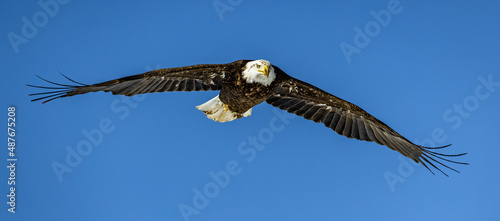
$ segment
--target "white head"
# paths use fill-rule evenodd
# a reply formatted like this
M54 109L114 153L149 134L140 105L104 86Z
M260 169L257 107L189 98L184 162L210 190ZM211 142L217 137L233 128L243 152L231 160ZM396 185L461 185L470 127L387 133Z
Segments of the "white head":
M262 60L258 60L252 61L247 63L243 72L243 77L246 81L248 83L252 83L257 82L262 84L266 86L270 85L274 80L276 77L276 73L275 75L274 69L269 61L260 59Z

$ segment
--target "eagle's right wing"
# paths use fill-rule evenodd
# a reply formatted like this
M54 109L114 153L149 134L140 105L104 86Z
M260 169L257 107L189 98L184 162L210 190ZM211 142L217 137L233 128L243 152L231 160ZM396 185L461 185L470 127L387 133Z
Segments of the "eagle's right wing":
M88 85L77 82L63 75L65 78L78 85L73 85L61 84L53 82L40 78L52 84L56 85L56 87L37 86L28 84L27 86L45 89L50 89L53 91L29 94L31 96L39 96L31 101L44 100L43 103L59 98L99 91L110 92L115 95L122 95L131 96L139 94L169 91L195 91L220 90L225 77L225 75L233 74L234 68L240 60L235 62L226 64L218 64L196 65L184 67L160 69L151 71L141 74L121 78L96 84Z
M436 163L454 171L459 172L439 160L453 163L462 164L468 164L447 159L447 158L465 155L465 153L452 155L439 153L430 149L440 149L449 146L437 147L426 147L414 144L381 121L357 106L322 90L312 85L294 78L287 76L283 83L277 87L275 94L268 98L266 102L274 106L318 123L322 123L339 134L347 137L367 141L371 141L388 147L410 158L416 162L421 163L432 172L427 165L428 164L447 175L432 162Z

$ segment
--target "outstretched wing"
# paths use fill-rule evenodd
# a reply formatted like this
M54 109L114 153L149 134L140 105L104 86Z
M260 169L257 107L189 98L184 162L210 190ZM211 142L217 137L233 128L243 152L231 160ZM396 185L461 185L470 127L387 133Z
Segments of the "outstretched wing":
M96 84L88 85L77 82L63 75L67 79L76 84L70 85L57 83L40 78L45 81L55 85L55 87L36 86L27 84L27 86L53 90L48 92L29 94L31 96L39 96L31 101L44 100L43 103L59 98L99 91L110 92L115 95L122 95L131 96L139 94L169 91L181 91L220 90L226 74L232 74L233 68L238 61L226 64L220 64L198 65L176 68L159 69L141 74L125 77Z
M314 86L302 81L289 77L289 79L284 81L277 89L274 95L267 99L266 102L274 106L318 123L322 123L339 134L347 137L367 141L372 141L390 148L410 158L416 162L422 164L433 173L426 164L429 164L447 176L442 170L435 166L433 162L452 170L458 172L458 171L446 165L439 160L460 164L468 164L450 160L444 157L452 157L465 155L466 153L451 155L439 153L429 150L432 149L439 149L450 146L436 147L426 147L414 144L391 128L356 105L330 94Z

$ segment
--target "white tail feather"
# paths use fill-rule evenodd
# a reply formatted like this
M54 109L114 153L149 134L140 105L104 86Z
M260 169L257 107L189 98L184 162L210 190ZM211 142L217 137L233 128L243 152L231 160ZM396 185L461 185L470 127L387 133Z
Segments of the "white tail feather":
M242 117L247 117L251 115L251 108L243 114L239 114L231 111L226 108L223 107L224 103L220 100L218 94L217 96L203 104L195 107L205 113L209 119L220 122L225 122L230 121L241 118Z

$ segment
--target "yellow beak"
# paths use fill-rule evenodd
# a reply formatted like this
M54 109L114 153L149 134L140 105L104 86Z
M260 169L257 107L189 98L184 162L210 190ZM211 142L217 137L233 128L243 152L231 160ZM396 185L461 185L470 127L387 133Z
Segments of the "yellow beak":
M263 67L257 71L260 72L266 76L267 77L269 77L269 69L267 65L263 65Z

